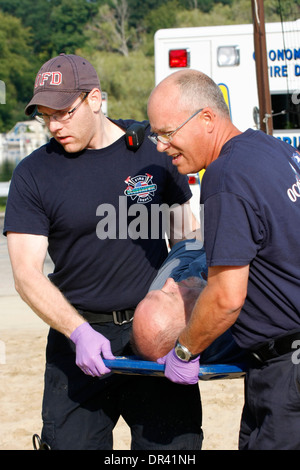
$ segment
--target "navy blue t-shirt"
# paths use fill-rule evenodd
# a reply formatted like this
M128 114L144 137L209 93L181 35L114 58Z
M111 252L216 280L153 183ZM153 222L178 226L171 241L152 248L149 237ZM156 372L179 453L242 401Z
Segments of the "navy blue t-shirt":
M169 253L167 258L160 268L159 272L149 288L149 291L162 289L167 279L172 277L177 283L190 277L197 277L205 281L207 280L207 270L206 257L202 241L195 238L196 239L189 239L183 240L175 244L171 251Z
M49 278L76 308L93 312L108 311L133 307L144 297L161 264L167 256L167 248L164 235L158 228L159 206L164 205L183 204L192 197L186 176L180 175L167 156L156 151L155 147L146 136L142 145L136 152L127 149L124 136L110 146L99 150L88 150L74 154L66 153L54 139L21 161L16 168L11 182L5 218L4 233L9 231L47 236L49 241L49 254L56 268ZM114 121L121 127L127 128L133 121Z
M280 141L259 131L247 130L246 132L233 138L223 146L220 156L207 169L203 178L201 201L204 205L204 242L208 266L239 266L250 265L250 271L247 298L239 317L232 329L236 341L242 347L249 348L261 342L300 327L300 155L295 149Z

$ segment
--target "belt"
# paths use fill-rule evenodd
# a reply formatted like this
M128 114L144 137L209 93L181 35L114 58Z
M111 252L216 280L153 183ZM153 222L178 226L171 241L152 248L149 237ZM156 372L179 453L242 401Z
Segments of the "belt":
M287 334L271 340L267 342L255 349L250 351L251 355L253 356L261 362L267 361L271 359L277 358L291 352L296 349L292 347L295 340L300 340L300 332L298 331L296 332Z
M80 310L78 310L81 315L90 323L105 323L112 322L117 325L125 324L131 322L133 319L135 309L125 309L123 310L117 310L109 312L99 312L97 313Z

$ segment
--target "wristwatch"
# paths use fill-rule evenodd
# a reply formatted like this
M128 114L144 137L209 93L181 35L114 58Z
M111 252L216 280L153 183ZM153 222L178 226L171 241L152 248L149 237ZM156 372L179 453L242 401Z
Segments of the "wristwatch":
M188 362L198 357L200 355L198 354L194 354L194 355L188 350L189 349L181 344L180 343L178 339L177 339L174 350L175 350L175 353L178 358L185 362Z

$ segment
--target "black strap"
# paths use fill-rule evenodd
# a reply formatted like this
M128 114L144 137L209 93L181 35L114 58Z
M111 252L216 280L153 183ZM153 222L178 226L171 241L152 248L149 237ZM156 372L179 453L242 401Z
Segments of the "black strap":
M113 322L117 325L120 325L131 322L133 319L134 313L134 309L117 310L109 312L99 312L97 313L93 312L85 311L78 309L79 313L91 324L96 323L104 323Z
M296 340L300 340L300 331L290 333L271 340L256 348L251 350L251 354L262 363L271 359L277 358L288 353L292 352L295 348L293 348L293 342Z

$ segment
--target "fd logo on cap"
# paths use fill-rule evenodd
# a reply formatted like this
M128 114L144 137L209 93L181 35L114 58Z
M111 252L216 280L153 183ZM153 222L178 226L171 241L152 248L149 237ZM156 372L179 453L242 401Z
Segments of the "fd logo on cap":
M124 194L134 200L137 198L137 203L143 203L150 202L154 194L157 189L157 185L152 182L153 176L147 173L144 175L138 175L134 177L128 177L125 181L127 187Z
M62 82L62 73L58 71L54 71L56 72L45 72L41 74L38 74L38 75L35 82L35 89L39 86L44 86L46 82L47 84L56 86L61 84Z

